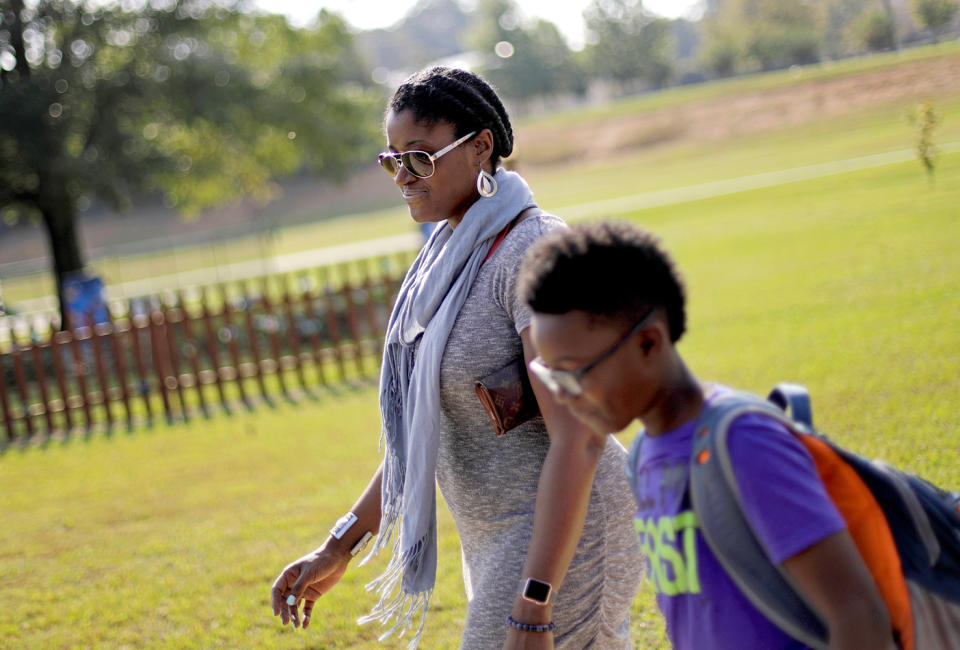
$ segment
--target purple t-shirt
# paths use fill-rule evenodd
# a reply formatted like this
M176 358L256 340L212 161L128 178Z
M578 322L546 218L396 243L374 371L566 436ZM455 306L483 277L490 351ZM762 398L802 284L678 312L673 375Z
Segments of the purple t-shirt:
M807 647L785 634L756 609L735 585L702 538L689 499L687 487L695 424L693 420L661 436L645 437L635 466L633 487L638 506L635 525L647 566L647 573L657 594L657 603L665 618L668 635L675 650L760 650L801 649ZM775 420L754 413L735 419L729 434L729 449L746 516L772 562L778 564L846 527L843 519L827 495L808 452L794 436ZM718 388L709 399L727 389Z

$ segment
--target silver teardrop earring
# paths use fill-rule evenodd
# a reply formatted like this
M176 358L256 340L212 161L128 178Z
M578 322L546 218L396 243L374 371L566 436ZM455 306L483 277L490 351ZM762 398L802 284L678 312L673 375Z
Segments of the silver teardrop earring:
M489 198L494 196L498 190L498 184L495 177L481 168L481 169L477 177L476 187L479 194L483 197Z

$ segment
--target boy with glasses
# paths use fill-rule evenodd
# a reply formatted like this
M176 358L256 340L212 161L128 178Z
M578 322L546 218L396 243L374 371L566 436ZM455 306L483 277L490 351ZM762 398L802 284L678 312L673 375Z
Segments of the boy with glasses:
M773 624L747 599L719 563L701 535L689 499L687 484L696 420L705 404L731 389L699 381L686 366L676 347L686 328L684 287L671 259L653 235L625 223L594 223L552 232L531 247L520 271L519 292L532 309L531 335L539 356L529 363L531 377L545 384L570 411L597 432L616 433L639 417L644 426L644 441L630 469L637 505L635 525L670 640L675 648L700 650L757 648L790 649L806 647ZM891 650L895 647L889 613L841 517L828 495L806 450L783 425L764 415L750 414L737 418L730 430L730 453L745 512L771 563L782 565L797 589L828 623L831 648Z

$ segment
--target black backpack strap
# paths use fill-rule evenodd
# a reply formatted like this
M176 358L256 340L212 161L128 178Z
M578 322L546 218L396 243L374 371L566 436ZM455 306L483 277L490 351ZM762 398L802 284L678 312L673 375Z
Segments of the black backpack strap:
M828 630L822 619L798 593L789 577L781 567L771 563L743 513L741 498L734 474L727 444L727 436L732 421L744 414L757 413L769 416L795 430L797 426L773 405L749 394L736 393L712 399L704 408L696 425L690 475L690 495L701 533L712 551L733 581L754 606L785 633L813 648L826 650L828 646Z
M918 477L881 462L870 460L834 444L833 448L843 460L853 468L875 497L887 520L899 554L905 578L927 590L955 604L960 604L960 513L957 509L957 497Z

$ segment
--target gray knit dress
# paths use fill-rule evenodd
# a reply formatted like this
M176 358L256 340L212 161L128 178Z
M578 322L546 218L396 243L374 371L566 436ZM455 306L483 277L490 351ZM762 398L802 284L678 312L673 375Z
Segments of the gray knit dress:
M539 473L550 445L543 419L539 417L497 437L474 391L474 381L523 356L519 333L530 324L530 311L516 295L516 277L524 251L542 234L564 225L559 218L544 214L519 221L481 269L451 331L440 367L442 427L437 466L438 485L458 527L463 553L463 572L469 604L461 648L468 650L499 649L506 638L506 620L521 584L521 573L531 536ZM641 580L641 562L632 520L636 505L625 476L625 450L610 437L596 473L584 531L561 589L553 596L556 648L632 648L629 633L629 607Z

